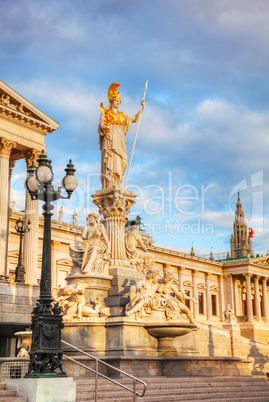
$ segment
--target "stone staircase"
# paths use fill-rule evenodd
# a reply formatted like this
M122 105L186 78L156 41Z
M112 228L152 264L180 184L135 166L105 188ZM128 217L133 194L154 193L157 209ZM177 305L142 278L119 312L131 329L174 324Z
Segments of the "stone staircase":
M8 390L5 389L5 383L0 383L0 402L27 402L27 398L25 397L17 397L16 395L16 391Z
M137 401L157 402L184 401L209 401L213 402L222 401L254 401L269 401L269 378L263 377L243 377L184 377L176 378L154 377L143 380L148 384L146 394L143 398L137 397ZM98 402L114 402L119 401L126 402L133 401L132 394L108 381L100 379L98 382ZM94 380L90 379L86 380L81 378L76 380L77 386L77 402L82 401L87 402L94 401ZM123 384L132 388L132 382L127 379L125 380L117 380ZM137 390L141 391L141 386L137 385Z

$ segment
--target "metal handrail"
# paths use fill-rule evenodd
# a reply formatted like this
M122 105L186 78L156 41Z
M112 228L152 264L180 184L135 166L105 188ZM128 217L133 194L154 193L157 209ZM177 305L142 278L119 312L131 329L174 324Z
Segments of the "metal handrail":
M95 370L79 362L67 355L63 354L63 358L64 357L85 368L95 373L95 402L97 402L98 382L98 375L123 388L133 393L133 401L135 401L137 396L142 397L145 395L147 384L143 381L109 364L102 360L97 357L90 354L65 341L61 340L62 343L66 345L95 360L96 365ZM132 379L133 379L133 389L130 388L110 378L103 374L98 371L98 363L104 364L106 366ZM141 383L144 387L142 393L136 392L136 382Z

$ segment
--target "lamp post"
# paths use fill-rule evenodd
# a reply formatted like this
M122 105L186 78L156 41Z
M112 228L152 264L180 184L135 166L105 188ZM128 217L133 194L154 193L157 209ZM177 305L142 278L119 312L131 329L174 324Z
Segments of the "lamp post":
M78 182L74 174L75 170L71 158L65 170L66 174L62 182L62 186L55 191L52 184L53 174L50 160L48 160L46 155L43 150L37 161L39 165L37 168L33 163L28 170L28 177L26 180L26 187L33 201L37 199L44 201L43 209L44 223L43 242L42 265L40 287L40 297L32 313L32 344L30 354L29 370L25 377L49 377L66 376L62 369L62 358L63 352L61 348L61 330L63 326L61 313L61 309L57 303L53 305L53 301L51 293L51 219L53 207L50 203L61 198L69 199L73 191L77 188ZM67 197L61 196L61 189L62 187L67 191ZM60 372L55 371L60 368Z
M28 220L28 223L26 227L20 217L16 222L15 229L20 235L19 255L18 262L15 273L15 282L19 282L24 283L25 281L25 268L22 263L22 243L23 237L26 232L29 232L32 226L30 220Z

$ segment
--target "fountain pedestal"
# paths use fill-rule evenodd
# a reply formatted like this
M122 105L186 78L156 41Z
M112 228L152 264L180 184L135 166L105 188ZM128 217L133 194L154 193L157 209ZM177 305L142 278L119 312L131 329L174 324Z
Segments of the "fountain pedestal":
M178 322L168 322L164 323L151 323L145 325L147 332L158 340L158 356L187 356L198 355L199 353L196 346L196 339L192 331L197 331L197 327L195 324Z

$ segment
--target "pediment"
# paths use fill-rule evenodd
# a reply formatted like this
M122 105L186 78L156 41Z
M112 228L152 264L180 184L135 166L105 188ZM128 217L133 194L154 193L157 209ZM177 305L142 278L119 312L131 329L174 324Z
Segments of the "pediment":
M19 256L19 251L17 250L13 250L8 252L8 257L13 258L11 257L15 258L18 258Z
M200 282L197 286L197 289L206 290L207 288L207 286L205 284L201 283Z
M60 259L55 262L57 263L55 264L64 266L68 267L72 267L73 265L72 261L69 260L65 258L64 259Z
M188 281L184 281L183 284L184 286L189 287L193 287L193 286L192 282Z
M51 131L56 130L59 126L59 124L53 120L28 101L15 91L2 81L0 79L0 113L9 116L13 117L17 120L26 123L30 123L38 127L46 126L47 131Z
M269 256L263 256L265 257L260 257L256 259L251 261L252 263L253 264L258 266L262 266L268 268L269 266Z
M210 288L210 290L215 292L219 292L220 289L218 289L220 288L214 285L213 284Z

